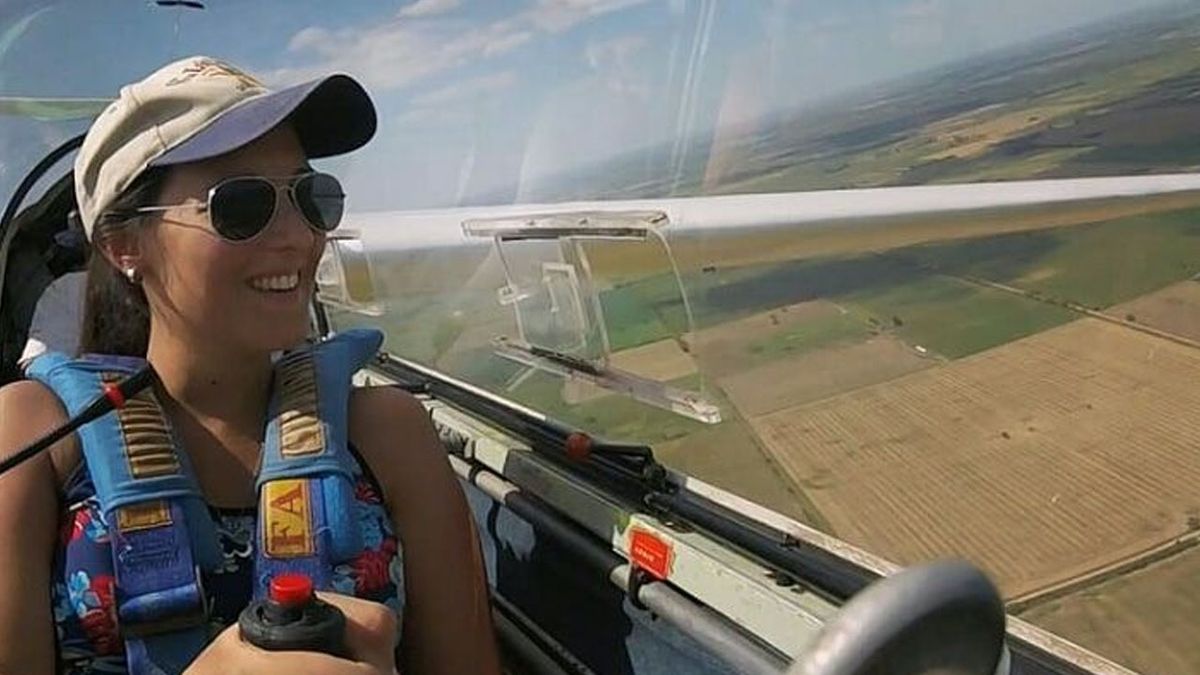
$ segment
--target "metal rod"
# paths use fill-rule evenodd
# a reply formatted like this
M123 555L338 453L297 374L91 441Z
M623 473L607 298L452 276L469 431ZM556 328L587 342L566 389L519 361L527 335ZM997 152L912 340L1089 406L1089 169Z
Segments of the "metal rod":
M721 615L688 599L668 584L660 581L651 581L640 586L634 599L704 646L739 672L757 675L781 675L789 665L786 659L743 634L737 626ZM519 487L496 474L453 455L448 455L451 465L456 473L493 499L509 508L538 530L557 540L604 574L612 583L625 592L629 591L630 566L622 557L596 543L570 523L551 511L538 500L523 493Z
M531 663L538 673L553 673L565 675L595 675L594 671L581 661L563 645L517 607L497 592L492 592L491 599L499 614L510 624L509 629L520 633L520 638L513 641L519 643L514 646L522 658Z
M644 606L705 646L738 672L756 675L779 675L787 670L790 664L773 653L755 644L739 633L730 629L725 618L709 608L691 601L664 583L654 582L641 585L637 598ZM628 581L631 568L627 563L612 570L609 577L613 583L624 590L628 590Z
M493 593L491 597L493 605L492 617L495 630L499 640L506 672L530 673L528 675L576 675L565 670L528 634L523 630L523 626L500 609L497 594Z
M519 487L492 472L475 467L465 460L454 456L449 456L451 464L457 474L466 479L494 500L504 505L535 527L582 557L591 566L602 570L605 574L624 563L624 559L611 551L597 545L577 528L563 519L554 515L520 491Z
M690 493L654 493L647 496L647 502L652 506L682 517L688 523L745 550L781 571L807 584L815 591L840 602L849 599L879 577L863 569L847 564L845 560L833 553L806 542L785 535L701 497Z
M485 419L522 439L541 455L566 462L565 445L566 439L579 430L467 384L447 379L442 375L386 353L378 366L384 373L404 382L423 384L430 394L442 401ZM642 464L654 464L653 452L647 447L610 443L594 438L592 457L588 462L570 462L583 471L603 464L603 478L622 484L623 489L637 491L639 504L646 487L640 465L636 468L624 463L608 462L609 457L619 457Z

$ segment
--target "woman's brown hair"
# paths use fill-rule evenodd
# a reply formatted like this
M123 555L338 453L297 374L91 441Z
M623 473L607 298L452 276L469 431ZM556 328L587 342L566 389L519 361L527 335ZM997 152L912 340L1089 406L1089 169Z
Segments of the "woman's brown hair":
M150 327L150 315L146 296L140 284L130 280L100 252L97 242L123 228L134 227L143 219L112 218L102 215L94 230L92 250L87 265L85 300L79 346L79 352L141 357L146 356ZM142 173L113 204L109 213L127 212L140 207L153 205L160 195L167 173L165 168L151 168Z

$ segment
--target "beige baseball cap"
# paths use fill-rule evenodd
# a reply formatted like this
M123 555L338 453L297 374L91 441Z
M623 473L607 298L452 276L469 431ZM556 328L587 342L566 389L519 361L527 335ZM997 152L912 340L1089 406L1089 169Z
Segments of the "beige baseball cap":
M336 74L277 91L269 91L258 79L221 60L195 55L169 64L142 80L121 88L119 96L93 121L75 161L74 180L80 219L90 240L97 220L146 168L187 163L225 154L252 142L286 120L294 126L308 158L318 158L350 152L369 142L376 129L375 107L363 87L347 75Z

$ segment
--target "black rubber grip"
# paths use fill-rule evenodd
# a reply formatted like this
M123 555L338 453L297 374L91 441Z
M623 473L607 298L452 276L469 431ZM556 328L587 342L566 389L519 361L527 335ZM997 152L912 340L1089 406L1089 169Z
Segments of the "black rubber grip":
M297 609L284 609L271 600L254 601L241 612L238 622L242 637L248 642L263 649L273 651L301 651L318 652L344 658L349 656L344 644L345 616L337 607L315 598L307 604Z

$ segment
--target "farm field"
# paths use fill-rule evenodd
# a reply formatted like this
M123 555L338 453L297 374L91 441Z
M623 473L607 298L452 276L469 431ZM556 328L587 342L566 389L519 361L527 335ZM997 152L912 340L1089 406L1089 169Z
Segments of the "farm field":
M951 553L973 559L994 575L1006 596L1020 595L1128 557L1186 531L1189 518L1200 514L1200 425L1193 422L1200 399L1200 351L1096 320L1085 319L945 365L814 403L755 417L750 421L765 446L805 492L838 535L903 564Z
M858 231L833 254L751 264L682 269L698 330L685 338L682 303L673 277L653 268L600 287L616 365L706 393L719 401L725 421L713 428L618 396L574 386L542 373L522 378L520 368L491 354L490 339L514 331L511 310L495 303L501 277L480 250L461 256L482 266L440 292L398 294L384 317L389 347L544 411L551 416L614 439L651 443L661 462L904 563L947 554L965 555L992 573L1008 598L1016 598L1122 562L1187 531L1189 519L1200 517L1200 427L1190 423L1200 403L1200 351L1096 319L1082 318L1072 304L1194 339L1200 331L1200 284L1189 280L1200 271L1200 211L1191 208L1150 215L1127 215L1068 226L930 241L893 248ZM1188 607L1158 611L1094 601L1085 589L1025 611L1027 618L1147 672L1190 672L1190 646L1174 642L1171 625ZM1128 575L1139 587L1169 588L1173 582L1154 567ZM778 240L743 241L745 260L770 260ZM704 241L705 260L719 261L726 239ZM1156 634L1165 653L1152 654Z
M612 354L609 362L612 367L644 378L662 382L677 381L697 373L697 366L691 355L683 351L678 342L674 340L663 340L628 349ZM570 404L582 403L615 394L609 391L586 382L575 380L565 380L563 384L563 400Z
M706 482L741 495L752 495L756 502L799 521L823 529L827 527L820 515L801 490L766 453L748 425L738 419L726 421L715 427L700 430L684 438L657 444L654 449L656 458L671 468L696 477Z
M523 370L491 353L490 340L516 331L512 309L495 301L504 276L489 246L378 253L377 279L390 303L384 317L370 320L388 331L389 348L609 438L650 443L659 461L903 563L949 554L965 555L992 573L1021 616L1147 674L1200 672L1193 617L1200 615L1197 548L1145 565L1142 554L1200 528L1200 350L1139 331L1148 327L1200 342L1200 194L1182 193L1154 199L923 218L895 217L753 229L665 230L696 322L690 335L674 274L658 247L610 242L586 245L616 366L706 393L721 405L724 422L709 427L616 395ZM1200 9L1180 7L890 83L813 110L752 125L710 147L670 148L674 171L660 171L650 148L531 191L532 200L619 199L1186 172L1200 169L1194 122L1200 112ZM1128 325L1084 317L1098 311Z
M742 416L751 418L891 379L935 365L936 361L930 357L923 357L911 347L891 336L878 336L864 341L819 349L726 376L718 380L718 384Z
M1101 309L1137 298L1200 273L1197 238L1200 233L1200 209L1183 209L1147 216L1132 216L1102 220L1073 227L1002 235L960 242L938 243L898 250L893 254L946 275L977 277L1013 286L1051 300L1068 301L1094 309Z
M1062 635L1072 641L1144 673L1160 675L1186 675L1200 671L1200 643L1196 639L1196 617L1200 615L1200 548L1193 547L1171 557L1021 613L1022 618Z
M1106 313L1116 317L1133 321L1196 341L1200 341L1200 283L1193 281L1184 281L1138 299L1109 308Z
M780 351L797 351L850 339L865 337L869 333L862 318L852 316L843 308L826 300L819 299L784 306L698 330L689 341L705 373L712 377L721 377L738 373L768 361Z

